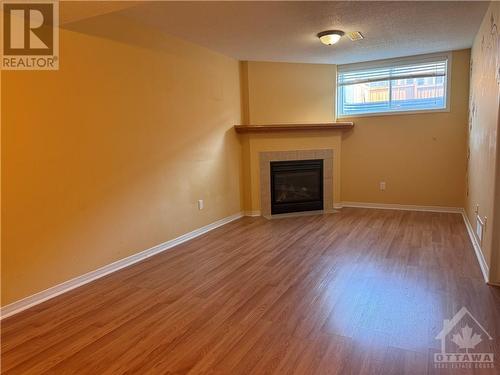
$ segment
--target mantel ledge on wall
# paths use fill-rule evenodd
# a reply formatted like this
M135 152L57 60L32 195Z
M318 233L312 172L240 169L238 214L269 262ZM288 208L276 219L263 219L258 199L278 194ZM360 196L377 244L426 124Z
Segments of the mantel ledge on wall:
M237 133L268 133L273 132L296 131L325 131L348 130L352 129L354 126L354 122L334 122L330 123L315 123L293 124L274 124L252 125L235 125L234 128Z

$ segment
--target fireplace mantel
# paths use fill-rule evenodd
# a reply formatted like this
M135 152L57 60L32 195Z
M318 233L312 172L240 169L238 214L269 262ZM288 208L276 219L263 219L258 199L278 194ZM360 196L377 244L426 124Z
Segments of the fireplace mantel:
M324 123L302 124L280 124L258 125L235 125L234 127L237 133L264 133L288 131L315 131L322 130L320 131L333 130L348 130L354 127L354 122L334 122L332 123Z

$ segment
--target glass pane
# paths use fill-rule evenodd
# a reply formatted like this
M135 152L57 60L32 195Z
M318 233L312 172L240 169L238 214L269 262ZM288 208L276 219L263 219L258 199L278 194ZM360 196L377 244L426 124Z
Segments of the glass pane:
M274 196L275 202L281 203L286 202L292 202L307 201L321 199L320 194L320 170L315 171L301 171L277 172L274 176Z
M424 78L418 78L402 80L393 80L391 83L391 110L407 110L436 109L445 107L445 83L442 77L428 77Z
M343 92L341 96L342 98L341 108L343 114L355 114L379 112L383 112L389 110L389 81L381 81L379 82L374 82L357 84L345 86L342 89Z
M441 109L446 108L446 79L443 77L425 77L421 78L397 79L390 81L383 81L354 84L339 87L339 114L342 116L352 116L358 114L363 114L387 112L406 111L433 109Z

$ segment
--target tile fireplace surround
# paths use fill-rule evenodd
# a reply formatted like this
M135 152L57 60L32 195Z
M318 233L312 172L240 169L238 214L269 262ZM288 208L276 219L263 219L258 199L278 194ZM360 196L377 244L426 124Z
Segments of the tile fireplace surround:
M270 175L270 161L276 161L299 160L323 159L323 193L324 211L328 211L333 209L333 158L334 154L333 149L315 149L311 150L301 150L279 151L259 152L260 184L261 210L262 216L271 216L271 198Z

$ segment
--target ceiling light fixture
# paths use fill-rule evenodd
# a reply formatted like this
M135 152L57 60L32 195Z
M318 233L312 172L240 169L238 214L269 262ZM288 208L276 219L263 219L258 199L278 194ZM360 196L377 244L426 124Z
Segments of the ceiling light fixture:
M343 31L337 30L329 30L318 33L317 36L323 44L327 45L331 45L336 44L345 33Z

